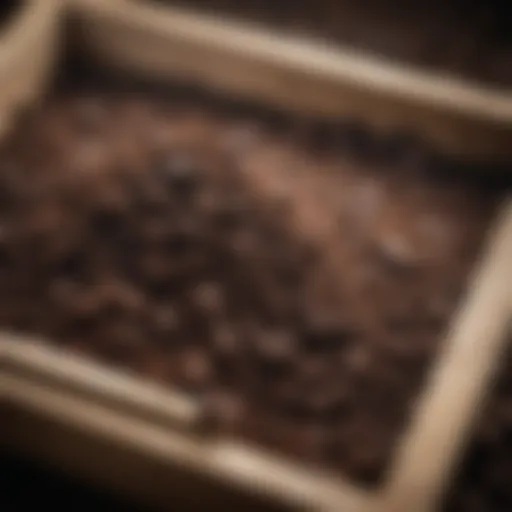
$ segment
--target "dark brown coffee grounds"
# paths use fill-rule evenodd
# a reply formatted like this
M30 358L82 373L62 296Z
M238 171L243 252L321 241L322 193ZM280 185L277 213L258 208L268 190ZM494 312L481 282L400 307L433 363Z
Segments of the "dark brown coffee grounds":
M338 126L326 127L242 109L234 104L174 94L167 98L135 92L111 93L73 91L54 99L25 119L0 150L0 326L41 334L62 345L182 389L202 402L210 424L221 434L241 436L303 461L337 469L362 482L373 483L381 476L449 320L463 292L498 196L487 187L463 183L437 172L427 158L392 158L369 144L351 146L353 130Z
M311 0L270 2L258 0L246 0L242 2L229 0L155 0L161 3L174 4L221 16L234 17L272 27L281 31L311 36L324 40L341 43L378 56L475 80L508 90L512 84L512 10L509 0L447 0L418 0L414 1L398 0L364 0L356 2L348 0L325 0L320 2Z

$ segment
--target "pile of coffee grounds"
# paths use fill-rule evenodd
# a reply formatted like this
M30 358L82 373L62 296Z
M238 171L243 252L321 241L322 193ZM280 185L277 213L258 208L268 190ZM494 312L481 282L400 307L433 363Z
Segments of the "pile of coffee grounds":
M297 460L338 470L363 483L372 484L380 479L451 317L462 295L498 199L493 187L448 175L413 143L398 137L395 144L370 145L363 132L342 124L327 125L242 106L226 100L181 95L170 90L164 95L127 88L122 91L73 89L49 99L38 111L30 113L0 148L0 327L47 336L57 344L160 382L177 386L204 404L205 413L220 435L240 436Z
M512 475L512 351L509 349L502 363L502 367L499 373L499 377L483 411L467 455L463 461L457 478L448 495L445 510L457 512L500 512L512 509L512 490L510 486Z
M512 6L508 0L477 0L469 2L464 0L364 0L356 2L349 0L325 0L277 1L246 0L242 2L230 0L151 0L199 10L221 16L232 16L272 27L281 31L314 37L351 46L358 50L445 73L457 75L505 89L512 87Z

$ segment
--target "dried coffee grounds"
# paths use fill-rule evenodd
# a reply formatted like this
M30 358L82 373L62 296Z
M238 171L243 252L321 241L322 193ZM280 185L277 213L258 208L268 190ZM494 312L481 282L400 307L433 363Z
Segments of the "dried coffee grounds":
M219 434L240 436L297 459L342 471L358 481L373 484L381 477L448 322L459 301L498 198L492 186L465 183L434 166L426 151L405 137L378 143L351 124L320 124L200 95L149 94L135 90L113 93L106 90L75 90L58 96L25 118L0 148L0 326L43 335L57 344L184 390L203 403L206 416Z

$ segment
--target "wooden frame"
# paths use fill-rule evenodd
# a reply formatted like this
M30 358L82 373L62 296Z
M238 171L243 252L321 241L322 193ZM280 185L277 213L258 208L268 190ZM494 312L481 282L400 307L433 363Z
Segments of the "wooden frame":
M57 50L59 10L62 6L60 0L46 0L42 2L37 0L27 0L19 9L10 25L2 35L0 42L0 136L5 132L16 112L37 98L51 74Z
M67 353L35 340L22 340L6 332L0 339L0 406L6 420L0 423L0 442L33 453L161 506L178 499L190 504L206 498L210 506L231 504L257 509L263 502L270 508L351 511L425 511L435 509L467 440L474 419L496 367L504 345L507 323L512 307L512 198L505 202L474 273L468 293L450 327L441 352L383 485L372 493L329 473L310 471L245 444L210 437L201 427L201 407L180 394ZM117 0L74 0L74 12L85 28L88 51L109 63L158 77L168 74L186 75L206 84L303 111L327 115L352 114L382 125L421 126L421 131L453 153L475 156L507 155L507 145L496 134L510 137L512 126L512 105L507 97L428 77L426 82L397 69L357 59L350 54L301 42L281 41L268 34L176 11ZM46 41L54 41L56 24L48 22ZM287 86L293 78L297 86L291 95Z
M350 50L279 35L239 23L228 22L140 0L72 0L82 18L87 20L87 35L92 51L110 64L157 76L176 75L192 78L208 85L294 109L330 117L340 115L360 119L380 130L406 129L418 132L445 151L460 157L511 162L512 156L512 92L496 91L401 65L387 63Z

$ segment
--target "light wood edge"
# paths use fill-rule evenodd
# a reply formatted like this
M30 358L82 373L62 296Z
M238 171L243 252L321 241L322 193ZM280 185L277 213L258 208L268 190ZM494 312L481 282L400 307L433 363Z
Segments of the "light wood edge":
M0 335L0 405L9 404L51 419L61 426L63 435L69 429L87 430L92 444L94 439L108 440L129 446L135 451L145 451L151 456L158 454L172 465L189 464L199 472L208 472L213 478L228 481L250 490L261 485L263 490L278 499L301 506L335 502L348 511L359 509L367 500L365 493L326 474L312 475L310 471L267 456L258 450L234 443L214 441L207 443L178 432L177 427L193 426L199 414L197 406L173 391L142 382L138 379L50 348L42 342L4 333ZM11 125L18 109L43 94L45 83L52 71L56 56L58 16L65 3L58 0L31 0L17 21L20 25L11 30L7 39L0 44L0 75L6 78L0 85L4 101L0 106L3 134ZM164 438L167 449L162 449Z
M243 443L211 437L194 436L167 424L154 422L151 417L130 414L126 409L112 407L110 401L76 393L73 386L52 387L50 380L45 383L16 372L6 371L3 365L0 369L0 405L9 406L31 413L36 417L47 419L63 428L64 436L77 431L84 433L93 451L96 443L100 442L123 447L132 453L138 453L173 468L178 468L207 476L215 482L249 494L262 492L267 497L289 507L300 508L326 509L336 502L337 510L351 512L366 506L368 499L365 493L328 475L301 468ZM81 459L78 452L73 458L71 470L78 471L89 461ZM30 451L39 449L26 438L21 440L21 448ZM3 443L16 443L16 439L9 439L9 434L15 438L20 427L13 433L3 432ZM46 365L34 361L23 365L39 368ZM172 481L166 481L165 485L172 486ZM156 493L162 495L161 490L153 489ZM53 439L51 443L59 443L59 439Z
M26 4L15 16L0 41L0 137L4 134L10 127L18 110L35 101L44 92L45 86L51 75L57 52L58 30L64 0L27 0Z
M72 0L72 5L85 27L86 43L93 54L109 63L154 76L180 76L202 82L213 88L244 95L307 113L332 117L341 115L359 118L381 130L398 129L418 130L442 149L457 156L511 161L512 157L512 94L474 86L467 83L382 61L347 49L277 34L244 24L141 1L117 0Z
M107 402L109 406L123 409L155 421L164 423L170 426L193 429L200 419L199 405L190 398L180 393L159 385L143 381L139 377L120 370L116 370L68 351L54 347L43 341L19 335L3 333L0 336L0 371L5 375L12 375L19 379L37 383L50 389L55 393L67 392L99 402Z
M507 341L507 328L511 317L512 285L512 199L508 199L502 210L498 224L492 232L486 253L476 272L466 299L459 313L454 317L452 326L437 362L432 372L423 397L418 401L412 421L400 444L387 481L371 509L380 512L396 512L409 511L422 512L435 510L444 492L451 481L452 473L462 454L471 434L474 421L477 417L496 372Z
M135 443L130 444L77 427L62 422L60 418L56 420L20 405L11 403L0 406L0 413L3 420L0 424L0 448L19 457L24 457L63 473L70 474L82 483L100 491L104 490L121 496L125 503L132 502L156 510L202 510L207 507L211 510L235 510L254 511L267 510L274 512L290 511L290 508L258 493L250 494L218 482L212 477L206 477L162 457L154 457L152 450L140 450Z
M139 427L146 428L164 428L146 424L142 420L138 419L128 418L119 412L110 410L105 408L100 404L88 401L83 397L79 399L75 396L69 396L64 389L59 389L58 393L49 389L36 384L19 375L10 374L1 375L3 385L0 386L0 397L4 400L9 389L11 392L9 400L14 400L28 408L43 413L43 415L51 416L69 425L73 423L76 428L85 428L90 427L91 432L101 436L105 434L105 429L109 430L112 439L117 439L132 445L138 449L146 449L151 452L158 444L157 439L163 442L163 437L159 437L152 434L146 440L154 439L155 443L148 442L151 446L144 446L140 444L141 437L131 436ZM417 505L418 499L420 495L418 488L414 489L415 495L411 497L411 483L418 482L422 482L422 495L429 495L428 502L438 495L437 489L442 487L437 483L444 478L441 477L447 474L452 464L447 461L452 457L445 457L445 464L431 464L427 470L421 470L421 475L418 475L418 468L424 464L425 459L424 454L428 453L432 461L433 448L437 446L437 450L445 456L448 452L444 449L438 448L442 444L444 447L444 443L432 442L432 430L436 427L430 422L420 420L431 416L424 411L431 411L434 406L431 404L439 404L440 409L446 410L448 400L439 401L439 393L440 383L448 379L447 368L454 364L456 349L447 350L447 351L439 366L436 371L432 387L421 406L418 414L418 418L414 421L411 430L412 434L407 437L404 443L404 447L400 452L403 456L399 456L396 467L400 468L392 473L397 475L395 480L391 479L391 483L386 489L385 499L389 499L389 506L386 510L410 510L411 508L395 508L403 503L407 507L413 503L406 500L413 500L414 506L414 510L418 510ZM265 458L263 458L263 465L258 462L253 463L251 454L244 447L240 450L228 446L228 451L224 445L222 457L218 457L219 460L229 461L233 462L233 456L226 456L227 453L235 454L234 459L236 468L230 466L227 471L230 478L238 476L246 484L246 477L249 472L254 479L254 472L256 472L256 480L260 477L268 476L268 480L263 485L267 490L276 486L280 488L277 494L284 495L288 499L293 495L297 495L300 503L305 503L310 501L316 504L324 503L326 508L337 510L360 510L364 507L368 500L368 496L350 485L346 485L341 482L336 485L337 489L332 489L329 483L327 487L321 483L314 481L309 474L305 475L303 480L296 478L296 468L290 468L290 481L282 487L282 483L287 481L285 469L284 473L279 470L280 462L277 469L266 466ZM424 97L413 98L419 103L423 101L439 101L441 107L449 110L454 108L464 110L462 117L473 116L484 118L488 117L495 121L509 122L509 109L505 108L501 109L499 104L494 103L488 104L484 101L475 103L469 102L470 108L466 109L468 105L464 105L464 101L444 105L443 94L433 100L437 96L429 93ZM463 334L467 332L467 325L470 325L469 319L471 316L469 312L480 310L481 301L487 299L481 299L473 297L466 306L461 315L462 320L466 317L467 321L460 321L458 330L456 327L451 340L450 347L462 346ZM462 419L471 417L473 413L473 407L476 403L476 393L467 393L463 396L469 397L459 403L459 407L464 410L465 416L458 416L459 420L453 423L462 423L467 424ZM479 377L478 382L482 387L491 372L492 362L490 356L492 351L490 348L487 354L478 366L478 373ZM371 68L365 68L364 64L376 64L375 63L359 63L364 67L357 67L353 68L359 73L352 76L353 79L364 80L368 78L367 73ZM489 269L486 275L485 267L479 279L484 287L491 296L489 284L491 280ZM1 53L5 51L0 46L0 65L8 61L12 62L16 61L14 57L6 57L6 55L15 55L15 53ZM212 473L219 474L219 469L222 465L218 466L215 457L211 458L211 452L208 459L212 461L211 467L208 466ZM439 93L444 89L452 92L457 89L450 88L447 84L440 81L437 85L443 88L433 89ZM44 3L46 15L49 16L49 3L33 1L38 5L41 10ZM460 443L451 445L451 453L455 454L461 450ZM461 97L466 101L471 98L472 90L464 87L458 92L466 90L470 92L469 96L463 93ZM425 433L420 427L424 426L429 423L427 430L428 444L422 441ZM204 450L197 461L197 465L204 466ZM306 62L307 68L301 70L308 73L312 69L318 71L315 67L311 68L311 62ZM101 15L108 11L110 7L114 8L114 1L110 4L104 3L107 8L106 12L100 11L96 13ZM494 342L493 347L498 347L498 340L499 336L492 336L489 340ZM275 52L277 60L281 61L282 51L277 51L285 48L278 48ZM87 0L79 0L82 7L87 3L89 8L94 2ZM262 33L258 32L259 33L247 34L251 37L268 37ZM392 71L391 78L399 76L397 75L392 74L398 70L386 67L385 71ZM100 408L102 421L98 422L99 416L92 413L93 409L99 412ZM327 102L324 108L328 108L334 107L329 111L336 114L337 110L333 105L329 107ZM113 423L107 421L103 424L103 418L108 418L109 413L111 414ZM177 435L175 431L171 433L166 430L165 439L168 440L170 435ZM454 434L456 429L452 428L449 433L452 439L458 437ZM38 20L45 20L49 24L50 17L38 16ZM368 84L358 82L357 87L365 89ZM312 481L315 482L315 486L316 491L310 491ZM261 454L254 454L255 460L260 461ZM180 37L187 39L186 33L180 33ZM411 82L406 80L402 84L411 86ZM130 23L135 20L127 18L123 21ZM169 459L175 460L175 454L170 454ZM450 413L454 412L451 402L449 408ZM159 71L154 69L151 64L148 71ZM290 492L286 491L283 492L283 488L294 489ZM230 38L230 50L232 50L233 40ZM207 38L201 44L212 42ZM187 19L185 14L182 15L186 17L180 19L180 23ZM302 54L311 57L314 53L309 55L307 51ZM43 62L49 62L50 59L41 58ZM422 92L426 92L422 87L416 91ZM322 107L318 105L315 109L322 111ZM219 27L221 31L227 28L221 25ZM437 466L443 466L442 470L436 470ZM240 467L245 467L246 469L239 472ZM413 78L416 79L420 77L417 73ZM242 44L242 54L246 50ZM297 62L292 62L291 65L297 66ZM500 328L496 323L493 329ZM267 38L267 42L276 43ZM393 84L392 78L387 84ZM100 3L96 2L98 7L101 9ZM35 24L33 33L37 32ZM500 334L493 330L492 334ZM385 72L384 77L390 78ZM457 430L457 436L462 431ZM288 57L291 57L285 52L283 53ZM335 80L342 80L338 76ZM394 92L401 91L395 88ZM491 105L490 111L486 108ZM311 51L318 50L313 47ZM307 49L301 47L301 51ZM328 49L322 49L324 53ZM254 57L250 53L248 57ZM325 61L319 60L318 62L322 63ZM481 98L487 98L484 94ZM458 415L452 415L454 419ZM230 26L227 30L234 28ZM474 376L472 376L472 380L474 383ZM41 47L46 46L41 43ZM374 71L379 69L374 67ZM342 76L344 81L346 76ZM377 85L382 85L378 81ZM458 83L454 85L458 88ZM113 424L116 428L111 428ZM334 67L335 72L338 68ZM406 98L410 95L405 94ZM502 103L501 106L507 106ZM496 116L498 112L502 113ZM485 288L486 282L488 288ZM193 21L195 24L198 20ZM22 36L18 35L21 40ZM52 38L47 39L49 42ZM181 438L179 443L182 444ZM43 9L39 12L43 13ZM178 19L174 20L178 23ZM186 23L184 26L186 31ZM279 61L276 65L280 65ZM82 410L82 414L78 413ZM218 446L222 446L221 442ZM159 447L158 452L161 453ZM436 492L432 491L436 488ZM482 327L483 323L479 326Z

